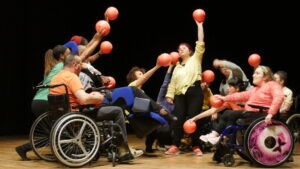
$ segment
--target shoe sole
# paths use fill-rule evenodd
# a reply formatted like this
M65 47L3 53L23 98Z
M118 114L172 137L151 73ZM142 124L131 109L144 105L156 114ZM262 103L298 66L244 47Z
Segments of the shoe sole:
M165 153L165 155L179 155L181 153L179 152L175 153Z

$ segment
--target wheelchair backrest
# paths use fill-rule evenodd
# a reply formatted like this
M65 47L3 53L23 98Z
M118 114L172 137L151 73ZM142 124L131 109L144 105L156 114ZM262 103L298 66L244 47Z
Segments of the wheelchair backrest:
M64 114L68 112L70 112L70 107L69 98L67 94L60 94L56 95L50 94L48 95L49 111L50 115L52 120L55 120L62 116Z
M131 87L120 87L122 88L117 88L112 91L112 103L113 103L120 98L124 99L126 102L127 107L132 107L134 102L134 95ZM107 100L106 101L107 103Z

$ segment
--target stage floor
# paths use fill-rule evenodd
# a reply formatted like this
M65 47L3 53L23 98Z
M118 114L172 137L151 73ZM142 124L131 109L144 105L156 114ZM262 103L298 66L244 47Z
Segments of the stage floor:
M213 169L222 168L226 168L222 162L218 164L212 161L212 153L205 153L202 157L193 156L192 152L183 153L177 156L167 156L162 153L164 152L159 152L154 155L150 156L148 155L144 155L128 163L117 164L114 168L111 164L106 158L100 158L99 161L83 167L81 168L86 168L91 169L100 167L105 169L112 168L116 169L120 168L125 169L168 169L166 168L175 169L197 169L201 168L206 169L215 168ZM22 161L15 151L15 147L24 143L27 142L27 136L21 135L15 135L11 136L0 136L0 169L34 169L32 168L41 169L66 168L65 166L57 162L48 162L41 160L37 159L37 158L32 151L27 155L33 160L29 161ZM144 140L140 139L133 135L129 135L129 142L131 147L144 150ZM233 167L237 167L241 169L248 168L257 168L246 161L237 156L235 156L236 161ZM277 168L300 168L300 155L296 155L298 156L294 156L294 162L284 164Z

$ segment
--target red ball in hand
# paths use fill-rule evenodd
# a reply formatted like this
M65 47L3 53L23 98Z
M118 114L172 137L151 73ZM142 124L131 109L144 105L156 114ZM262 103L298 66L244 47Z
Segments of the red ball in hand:
M105 13L105 16L110 20L114 20L118 18L119 13L117 8L113 7L109 7L109 9L108 7Z
M215 95L210 98L210 103L213 107L218 108L222 106L224 102L223 100L219 98L220 97Z
M202 9L196 9L193 13L193 18L198 22L203 22L205 19L206 15L204 10Z
M205 82L209 83L214 81L215 75L213 71L209 70L205 70L202 74L202 81Z
M105 54L109 54L112 50L113 48L113 44L112 46L111 42L107 41L103 41L100 45L100 49L101 53Z
M248 62L251 66L256 67L260 64L261 60L261 59L260 55L256 54L251 54L248 59Z
M178 53L179 52L171 52L170 55L172 58L171 64L172 62L172 64L176 64L179 60L180 56Z
M196 131L197 126L195 122L191 120L187 120L184 124L183 127L184 131L189 134L190 134Z
M110 25L107 21L103 20L99 20L96 24L95 27L96 31L100 33L104 36L108 35L110 31Z
M165 53L164 53L160 55L159 55L157 59L157 63L161 66L165 66L163 67L169 66L172 60L172 58L169 54Z

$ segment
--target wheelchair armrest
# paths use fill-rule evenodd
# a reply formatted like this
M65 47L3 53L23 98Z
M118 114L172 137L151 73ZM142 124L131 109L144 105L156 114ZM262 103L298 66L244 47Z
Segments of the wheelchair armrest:
M270 108L268 107L261 106L249 104L247 105L253 108L259 109L260 112L264 112L264 110L268 110Z

